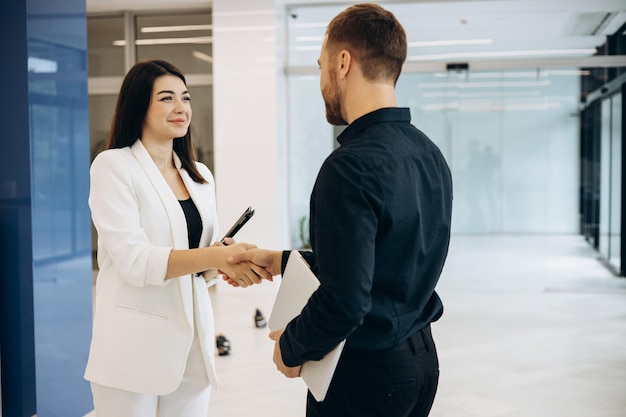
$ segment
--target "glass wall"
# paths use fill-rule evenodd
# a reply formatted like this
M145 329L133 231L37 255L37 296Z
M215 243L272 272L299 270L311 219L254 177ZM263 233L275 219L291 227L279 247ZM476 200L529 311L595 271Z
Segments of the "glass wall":
M453 232L458 234L523 233L578 233L578 154L579 150L577 106L581 72L577 68L539 71L484 71L436 73L406 73L401 76L396 87L398 105L411 108L413 123L430 137L442 150L452 170L454 183ZM300 223L308 214L308 200L316 174L323 160L333 150L335 133L326 121L317 76L293 75L289 81L291 112L289 116L290 210L292 245L302 244Z
M396 89L399 105L410 107L414 124L428 135L442 150L452 170L455 189L454 193L453 232L478 234L501 233L575 233L577 229L577 210L576 205L578 172L577 155L579 146L577 137L578 121L576 114L580 72L574 68L548 71L483 71L436 73L408 73L401 76Z
M141 15L136 15L136 33L137 57L138 61L155 58L168 60L176 65L186 74L210 74L212 70L212 58L211 15L207 12L197 12L199 13L175 15L171 14Z
M37 412L39 416L81 416L92 408L90 387L83 377L87 356L91 331L92 289L90 214L87 204L88 184L89 127L87 95L87 65L85 4L75 0L58 1L56 12L52 12L39 2L28 2L28 112L31 150L30 154L33 254L32 260Z
M90 77L106 77L123 76L125 72L125 68L124 63L125 59L124 48L119 45L120 40L124 40L124 15L114 15L112 16L98 16L89 18L87 27L88 47L88 65Z
M558 59L545 58L557 38L539 28L524 31L526 41L538 50L517 51L519 44L507 44L510 38L488 26L475 25L471 32L467 21L483 22L484 14L461 5L452 13L436 3L394 2L386 5L404 25L408 39L408 57L396 88L398 104L411 108L413 124L423 131L441 148L451 167L454 183L454 204L452 230L454 234L582 234L613 265L620 270L622 215L622 114L621 95L614 95L603 103L586 104L587 94L618 78L625 68L611 65L585 68L575 67L577 60L562 59L569 63L557 68ZM291 169L289 176L289 221L292 244L301 244L306 236L300 225L308 214L308 199L314 177L325 156L333 150L335 133L325 122L318 84L319 74L312 69L319 53L327 22L345 7L341 5L292 6L287 13L286 65L289 78L289 150ZM604 42L594 38L580 60L608 55L624 55L624 26L606 35ZM509 20L510 24L531 27L538 22L524 21L526 5L519 3L517 16L504 14L511 9L495 7L493 13L503 13L501 21ZM517 65L508 58L522 54L539 53L538 58L519 59ZM545 12L546 21L559 17L551 12ZM455 24L459 12L469 17ZM462 42L473 38L474 44Z
M601 135L600 142L601 149L600 172L600 218L599 251L602 258L613 268L617 271L622 271L621 253L622 247L622 142L622 93L616 93L608 97L601 99Z
M580 225L580 231L591 246L595 249L599 249L600 197L600 187L601 125L600 121L601 107L600 100L592 103L581 112L580 129L581 146L580 151L581 170L580 181L579 209L581 214Z
M445 39L450 35L433 26L432 21L442 22L445 10L434 4L413 4L409 2L387 4L410 31L409 57L396 87L398 105L411 108L412 123L423 131L441 148L452 170L454 183L453 234L577 234L580 229L579 193L580 175L579 105L582 80L591 74L587 71L569 67L557 68L552 66L501 70L496 68L516 68L505 60L489 63L494 70L472 70L473 62L468 62L469 70L436 71L424 69L444 66L441 62L418 64L423 55L469 51L466 46L445 47L428 45L416 40ZM315 176L323 160L333 150L335 133L325 120L319 85L319 75L310 71L320 50L326 23L344 7L342 5L290 7L287 18L286 63L289 78L289 194L289 222L292 245L302 244L306 235L301 228L302 220L308 216L308 199ZM488 46L474 48L486 53ZM528 34L540 38L542 34Z
M621 260L622 256L622 231L623 175L623 151L622 124L623 120L622 95L620 92L611 97L611 201L610 234L610 244L609 261L618 271L622 271L622 264Z
M319 76L297 76L288 78L289 121L288 126L288 184L289 224L291 247L297 248L309 246L308 224L309 208L309 197L320 166L333 149L335 135L332 126L326 122L325 113L325 108L319 88Z
M601 101L601 113L600 164L600 202L599 225L599 243L598 250L604 259L610 259L610 225L611 203L610 195L611 185L611 121L611 100L608 98Z

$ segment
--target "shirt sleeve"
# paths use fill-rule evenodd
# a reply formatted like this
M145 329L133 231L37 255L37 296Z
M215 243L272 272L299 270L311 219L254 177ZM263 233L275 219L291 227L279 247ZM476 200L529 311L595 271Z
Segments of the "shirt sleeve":
M353 156L344 154L328 158L321 169L311 197L311 242L317 271L321 286L312 296L300 315L289 323L280 341L283 360L287 366L295 366L307 360L319 360L360 325L371 308L371 291L374 273L375 241L378 222L377 212L382 209L380 201L376 196L377 179Z

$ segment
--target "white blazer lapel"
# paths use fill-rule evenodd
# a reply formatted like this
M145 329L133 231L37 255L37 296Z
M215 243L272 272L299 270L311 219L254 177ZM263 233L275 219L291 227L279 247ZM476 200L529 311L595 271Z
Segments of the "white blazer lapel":
M178 200L140 140L137 140L131 147L133 154L139 163L157 192L166 210L170 226L174 249L188 249L188 238L186 218ZM184 278L177 278L173 280L180 286L180 290L186 317L189 325L193 327L193 300L191 276Z
M179 202L163 176L145 148L139 139L131 147L133 154L139 163L157 192L167 212L169 220L173 242L174 249L188 249L187 227L185 217Z

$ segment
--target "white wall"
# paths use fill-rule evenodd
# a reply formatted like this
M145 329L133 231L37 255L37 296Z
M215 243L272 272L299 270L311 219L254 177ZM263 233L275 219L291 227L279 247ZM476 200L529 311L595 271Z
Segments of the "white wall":
M246 241L264 247L280 249L286 248L286 204L282 203L286 187L281 185L285 178L281 127L278 120L282 111L278 92L284 79L276 48L276 37L280 32L281 17L276 11L273 0L213 0L214 139L214 173L216 178L218 211L221 232L226 231L232 222L237 219L247 206L253 206L257 213L237 236L237 241Z

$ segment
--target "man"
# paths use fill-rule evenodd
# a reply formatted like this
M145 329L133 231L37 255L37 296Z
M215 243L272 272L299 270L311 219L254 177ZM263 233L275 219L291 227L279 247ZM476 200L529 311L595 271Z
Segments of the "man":
M289 377L299 376L300 366L306 360L319 360L343 339L347 341L325 400L317 403L309 391L307 402L307 417L384 416L428 416L434 399L438 382L438 360L429 325L442 315L442 302L434 290L446 258L450 234L452 187L449 169L439 149L420 131L410 124L410 109L397 107L394 89L407 53L406 35L401 25L391 13L374 4L359 4L348 8L330 21L318 62L321 74L320 84L329 124L348 126L338 138L340 145L323 163L311 195L310 208L310 229L312 252L302 252L322 283L299 316L289 323L285 330L269 334L276 341L274 360L279 370ZM280 274L290 253L254 249L230 259L234 262L249 260L265 267L274 275Z

